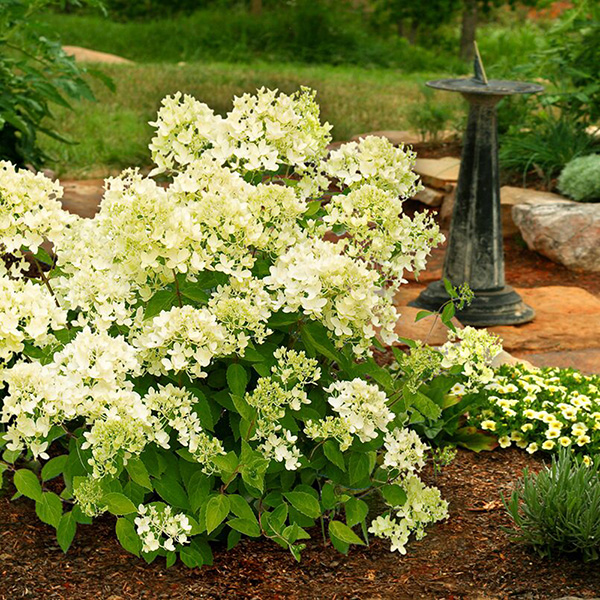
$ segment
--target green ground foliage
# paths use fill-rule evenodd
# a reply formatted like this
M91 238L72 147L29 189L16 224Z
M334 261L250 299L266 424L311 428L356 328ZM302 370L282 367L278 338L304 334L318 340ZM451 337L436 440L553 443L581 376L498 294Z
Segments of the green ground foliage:
M231 96L265 85L289 92L304 84L317 89L324 117L335 126L335 140L346 140L357 133L382 129L423 128L423 123L414 124L415 112L421 121L439 120L439 115L417 109L423 103L419 88L427 79L469 74L470 65L457 59L460 36L460 12L441 23L420 22L411 34L400 35L402 24L375 2L371 12L345 8L338 2L302 0L285 6L264 0L262 14L252 14L246 2L204 1L195 13L185 0L167 10L158 10L160 2L145 2L149 10L131 12L128 4L115 0L107 3L108 14L80 10L71 14L57 12L45 14L42 32L66 45L75 45L120 55L134 61L136 65L101 67L116 83L115 95L98 84L94 87L99 103L78 102L75 115L60 109L55 116L59 131L79 143L69 146L47 139L41 147L54 158L48 165L64 176L101 176L132 164L143 166L151 130L145 124L155 112L162 97L177 90L190 93L223 113L228 110ZM544 50L544 36L550 24L525 20L522 13L505 9L486 14L478 28L478 42L490 77L514 77L514 67ZM435 94L427 106L444 105L444 129L460 127L465 105L457 95ZM515 124L530 107L517 110L508 105L500 114L501 130L515 132ZM424 136L434 138L436 133L428 124ZM530 163L528 155L516 168Z
M81 104L76 112L56 111L63 134L79 142L75 145L65 145L49 139L44 141L44 149L56 158L50 165L64 176L97 176L132 165L143 166L147 163L147 146L151 138L151 127L147 124L155 115L161 99L177 90L190 94L224 114L231 108L231 98L244 92L253 92L260 86L276 88L288 93L307 85L317 90L323 118L334 125L333 133L335 140L346 140L358 133L376 130L405 128L409 127L408 108L420 98L419 83L435 74L401 75L398 71L387 69L363 69L355 67L309 66L257 63L248 66L223 63L194 63L183 65L166 64L104 65L103 70L116 82L115 94L100 84L94 87L99 102ZM455 107L461 107L461 99L454 97Z

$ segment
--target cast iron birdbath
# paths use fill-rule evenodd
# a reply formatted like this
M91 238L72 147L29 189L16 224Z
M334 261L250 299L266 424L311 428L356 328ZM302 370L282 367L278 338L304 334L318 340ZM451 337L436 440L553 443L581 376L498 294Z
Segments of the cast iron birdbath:
M534 310L525 304L513 288L505 284L505 278L499 180L496 105L506 95L539 93L544 87L533 83L487 79L480 55L477 49L474 66L475 76L470 79L443 79L426 82L428 86L437 89L461 93L470 104L467 127L465 133L454 207L443 271L443 276L454 285L468 284L476 296L471 304L456 315L463 324L479 326L521 324L534 319ZM429 285L411 305L435 311L450 299L441 280Z

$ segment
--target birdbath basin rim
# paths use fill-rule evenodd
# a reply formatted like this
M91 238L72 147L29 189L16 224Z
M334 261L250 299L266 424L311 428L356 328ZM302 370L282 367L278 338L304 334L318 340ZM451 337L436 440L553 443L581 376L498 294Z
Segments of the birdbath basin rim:
M432 88L469 94L492 95L505 95L539 93L545 90L543 86L535 83L505 80L488 80L487 84L477 79L471 78L452 78L427 81L426 85Z

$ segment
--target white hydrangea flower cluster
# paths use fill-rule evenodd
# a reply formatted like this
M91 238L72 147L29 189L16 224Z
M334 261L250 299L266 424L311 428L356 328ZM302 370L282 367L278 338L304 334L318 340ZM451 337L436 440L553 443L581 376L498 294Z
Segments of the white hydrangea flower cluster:
M350 433L357 436L363 442L367 442L377 437L380 431L385 431L389 422L394 419L394 415L387 406L387 398L377 385L371 384L360 378L356 378L351 381L337 381L324 390L330 394L328 402L334 410L347 425Z
M418 182L418 176L412 171L416 158L415 153L402 147L395 147L388 139L377 136L368 136L357 142L352 142L342 145L339 149L332 151L323 165L324 169L328 176L352 190L357 189L366 184L372 185L397 197L407 198L413 196L421 187Z
M273 355L277 362L272 368L272 372L280 379L282 383L287 385L292 383L303 387L317 383L321 376L321 370L318 366L318 360L308 357L305 352L282 347L275 351ZM293 409L298 411L298 408Z
M298 222L306 211L306 201L297 195L292 188L276 184L250 185L238 174L217 164L207 157L193 163L175 178L171 186L165 189L134 170L125 171L121 176L107 180L107 190L98 215L84 233L95 238L94 246L101 245L100 254L111 261L119 274L137 287L144 299L173 279L176 273L185 273L194 276L206 270L219 271L239 279L250 278L257 250L274 257L304 237ZM75 253L67 245L68 259Z
M95 332L85 328L62 351L55 354L53 363L45 365L22 362L2 372L2 380L9 385L9 392L3 403L0 421L9 424L5 435L9 449L18 451L28 447L36 457L47 458L47 438L53 426L61 426L77 418L84 419L89 429L83 433L85 440L81 449L91 449L90 465L95 479L117 474L120 461L125 465L131 456L139 455L149 443L154 442L164 448L170 448L168 431L176 431L180 445L186 448L208 474L214 471L213 457L223 453L221 442L204 433L193 408L195 401L189 392L170 385L152 389L143 397L136 393L127 377L141 373L136 350L122 338L111 337L105 331Z
M272 331L265 326L272 313L273 303L271 297L265 288L263 280L255 278L250 278L242 281L235 279L231 279L228 285L218 286L209 299L208 308L220 324L236 339L235 346L242 353L250 339L260 345Z
M404 270L413 271L418 274L424 267L431 248L442 242L444 238L432 217L425 212L419 213L412 219L402 214L402 199L392 193L370 184L365 184L346 195L342 194L334 195L331 200L325 207L327 213L323 219L322 232L327 226L333 229L341 227L348 236L343 237L338 243L343 244L345 253L353 258L364 260L374 266L379 266L385 278L403 281Z
M186 95L177 94L164 100L156 121L149 124L157 128L157 134L153 139L150 146L152 157L157 166L152 174L181 169L204 155L241 172L256 171L277 171L282 165L301 169L322 159L331 140L329 123L320 124L319 108L315 101L315 92L305 88L291 95L279 94L277 90L260 88L255 95L245 94L234 99L232 110L223 118L214 115L213 111L205 105Z
M2 371L0 375L2 382L8 385L9 391L3 401L0 422L8 424L4 438L10 451L21 451L26 448L30 449L35 457L48 458L46 451L48 447L47 437L53 425L59 425L69 417L78 414L70 393L73 386L65 377L59 377L56 369L49 365L41 365L35 362L18 362L9 369Z
M67 226L75 218L63 210L59 200L63 193L61 186L47 178L41 173L35 174L25 169L18 170L10 162L0 161L0 248L7 253L20 252L23 246L35 254L45 239L55 242L60 240Z
M278 256L294 244L304 239L305 235L298 223L307 210L308 206L305 198L298 195L293 188L275 184L258 184L248 196L248 204L252 214L261 222L262 232L260 239L256 243L256 247L272 256Z
M126 273L127 278L139 286L144 286L148 279L160 282L172 281L174 272L187 272L190 256L177 222L178 212L176 204L166 190L150 179L144 177L136 170L126 170L120 176L107 179L105 194L102 201L100 211L96 218L102 237L110 243L118 268Z
M70 227L68 232L55 247L60 274L52 279L52 287L60 306L67 310L77 311L79 325L88 324L95 328L107 329L115 323L120 326L131 326L134 309L136 288L126 272L116 260L114 246L101 230L98 219L78 219Z
M215 140L223 136L223 119L214 113L212 109L189 95L178 92L172 96L168 96L163 99L156 120L148 124L156 128L156 134L149 146L156 168L152 171L151 175L174 170L184 167L200 157L205 151L214 145Z
M182 513L175 513L170 506L158 507L151 504L147 505L140 504L138 508L138 515L135 519L136 530L142 542L142 552L151 552L161 549L168 551L175 551L175 544L184 545L189 542L188 536L192 529L188 517Z
M108 459L128 450L123 442L114 442L114 434L131 440L135 450L143 436L138 430L148 423L148 413L126 376L140 372L134 350L121 338L114 338L103 332L95 334L85 329L60 352L55 354L54 362L47 364L20 362L0 373L2 381L8 384L9 391L4 400L0 420L8 425L5 437L11 450L20 451L28 447L36 457L47 458L48 436L53 426L60 426L78 417L84 418L93 427L98 419L109 423L104 426L98 423L89 440L108 463L97 468L113 471L114 461ZM100 450L105 440L108 449ZM124 419L121 425L113 423ZM127 426L132 432L123 431ZM96 463L93 457L89 464Z
M10 449L17 451L29 448L36 457L47 458L48 436L53 426L60 426L77 418L84 418L91 427L86 433L86 448L91 447L93 456L89 461L98 477L115 472L116 459L126 453L139 453L146 444L151 427L150 414L126 377L141 373L136 352L122 337L113 337L104 331L93 332L87 327L59 352L55 353L53 361L45 366L38 363L19 362L1 373L1 380L8 384L9 389L0 414L0 421L9 424L5 436Z
M30 342L36 346L43 347L54 341L51 331L64 328L67 321L67 312L57 306L55 300L46 288L30 281L12 279L6 276L0 275L0 361L8 361L17 354L23 351L25 342Z
M478 389L492 380L494 375L491 365L493 358L502 351L501 341L497 336L484 329L479 330L469 326L462 329L458 329L454 332L449 331L449 341L441 347L441 351L444 356L441 367L447 369L460 364L463 368L463 373L467 378L466 389Z
M152 438L152 427L149 422L149 414L134 416L114 406L98 418L93 421L89 430L83 433L85 441L81 446L83 450L91 449L92 456L88 461L93 470L93 477L98 479L117 475L119 457L125 465L129 458L141 453ZM123 400L138 400L136 396L132 394L125 394Z
M415 534L416 539L422 539L425 534L425 527L430 524L448 518L448 502L442 499L438 488L425 486L417 474L425 465L424 458L428 448L414 431L404 428L397 428L385 435L384 442L385 451L383 465L394 478L394 483L401 486L406 494L406 502L397 506L390 505L390 510L372 521L369 532L380 538L388 539L391 543L391 550L404 554L411 534Z
M206 376L205 369L215 357L225 356L235 352L242 354L249 340L245 335L232 333L223 325L209 309L186 305L170 309L143 323L140 330L132 334L132 342L139 351L139 359L149 373L157 375L186 371L190 376L201 378Z
M328 123L320 124L320 110L314 99L317 92L304 88L292 95L278 94L278 90L268 90L262 87L255 95L245 94L234 99L233 108L226 116L226 136L224 141L216 145L210 154L231 164L235 168L244 171L276 171L281 165L299 167L319 161L325 154L327 145L331 140L330 133L331 127Z
M304 352L280 347L274 354L277 362L272 368L272 377L260 377L254 390L245 396L247 403L257 410L256 428L252 439L261 441L258 450L268 459L284 462L287 470L295 470L300 467L300 450L295 444L297 437L283 427L279 422L285 415L287 408L298 412L304 404L311 403L304 388L308 385L316 383L320 377L320 370L315 359L308 358Z
M401 371L404 383L409 391L415 393L419 390L423 383L429 381L443 372L442 365L443 356L438 350L419 341L417 341L414 346L405 354L398 358L396 362L391 365L392 370ZM464 392L464 386L461 387Z
M181 209L175 211L173 217L174 226L170 232L181 263L189 266L190 272L200 272L207 269L219 271L240 278L248 278L255 261L252 251L264 235L263 227L259 217L253 214L247 198L254 192L254 186L248 183L238 174L226 168L217 166L213 161L204 159L194 163L184 172L176 177L168 195ZM174 211L172 202L170 211Z
M382 295L377 284L377 272L343 254L337 245L318 239L309 239L292 247L275 262L265 280L267 287L276 293L276 306L287 312L294 312L300 309L312 318L321 321L335 336L335 342L340 347L348 343L352 344L357 355L367 352L375 335L375 328L380 327L379 333L385 343L391 343L397 339L394 329L398 316L389 297Z
M311 420L307 421L305 425L304 432L310 439L319 440L335 439L339 444L341 451L346 451L352 445L354 438L349 429L347 422L338 416L327 415L325 418L317 421Z
M395 507L388 513L378 517L372 521L369 532L380 538L387 539L391 542L391 551L398 551L402 554L406 554L406 546L412 533L415 534L416 539L422 539L425 534L425 527L430 524L448 518L448 502L442 499L439 489L432 487L425 486L418 476L410 474L403 480L402 484L407 496L406 502L401 506Z
M358 377L351 381L337 381L324 390L329 393L328 402L332 408L339 416L328 417L317 422L308 421L304 432L313 439L325 439L332 437L340 441L340 446L343 451L351 445L351 436L357 436L361 442L367 442L377 437L381 431L386 431L389 423L394 419L394 415L387 406L387 397L376 385L370 384Z
M102 499L105 493L101 480L89 476L85 477L78 477L74 479L74 488L73 493L75 500L83 513L90 517L95 517L105 512L107 508Z
M429 448L426 444L423 443L418 435L415 431L404 428L395 428L393 431L386 433L384 440L385 453L384 455L383 466L389 470L397 472L399 477L407 475L418 471L425 466L425 455Z
M54 355L53 365L59 369L60 373L75 380L81 385L85 385L96 390L122 389L125 384L125 378L129 375L135 376L141 374L141 370L136 351L122 336L113 337L105 331L92 331L88 326L77 333L76 337L59 352Z
M155 427L155 439L163 448L169 448L169 437L165 431L166 425L177 433L178 442L189 451L196 461L201 464L205 473L209 475L215 471L214 458L225 453L222 443L218 438L210 436L204 432L197 414L194 411L195 400L190 392L182 388L178 388L171 384L164 386L159 386L157 390L151 388L143 399L145 404L152 412L160 424L159 428Z

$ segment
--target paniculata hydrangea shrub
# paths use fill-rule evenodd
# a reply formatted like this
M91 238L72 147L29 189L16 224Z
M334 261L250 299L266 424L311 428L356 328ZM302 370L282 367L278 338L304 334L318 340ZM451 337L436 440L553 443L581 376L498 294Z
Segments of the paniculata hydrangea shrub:
M0 246L18 259L0 271L0 377L4 387L0 415L3 451L0 469L13 471L17 492L35 500L39 518L55 527L61 548L68 549L78 525L106 512L116 515L116 533L123 547L149 561L160 555L171 565L178 556L188 567L211 563L211 541L224 538L231 548L243 536L267 536L299 557L310 528L320 521L335 547L346 553L350 544L366 544L369 533L391 540L392 548L404 552L409 536L423 537L426 525L447 517L447 504L436 489L425 486L418 477L428 447L405 425L424 393L407 385L404 373L380 367L372 357L372 346L394 343L397 315L391 299L407 271L423 270L429 250L443 238L427 214L411 219L402 213L402 199L418 189L413 153L373 137L326 155L330 126L321 123L313 92L305 89L290 96L266 90L236 98L231 112L223 118L195 99L178 94L163 101L150 149L158 172L171 178L166 188L133 169L109 179L99 213L92 220L73 217L59 209L60 187L43 177L2 164L0 172ZM463 352L452 345L441 367L482 374ZM373 521L369 516L368 495L381 494L389 509ZM36 268L37 277L24 279L26 252ZM52 257L39 248L44 238L53 244ZM23 465L42 463L40 476ZM325 193L333 182L341 192Z
M505 365L497 369L492 379L476 393L478 409L470 415L470 423L497 436L500 447L517 446L532 454L541 451L556 452L562 447L569 448L581 457L584 463L589 464L600 451L600 375L586 376L575 370L552 368L530 370L524 365L509 366Z

